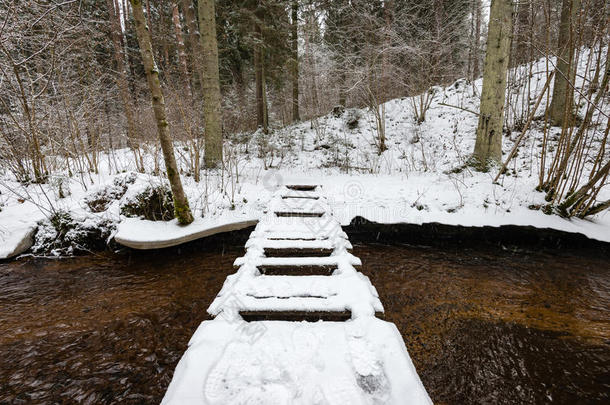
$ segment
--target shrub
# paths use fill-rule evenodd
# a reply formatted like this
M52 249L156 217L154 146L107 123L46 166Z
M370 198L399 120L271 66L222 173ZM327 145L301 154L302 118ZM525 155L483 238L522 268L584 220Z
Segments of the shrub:
M115 178L113 184L90 194L84 198L85 203L89 208L91 212L97 213L105 211L113 201L117 201L123 197L127 191L129 184L133 184L137 178L136 173L128 173L127 175Z
M88 217L84 219L74 219L71 214L65 211L57 211L48 218L41 222L35 237L35 242L32 248L33 252L38 254L43 253L48 253L56 255L65 254L70 254L93 251L100 251L106 249L107 245L107 241L114 228L113 222L107 219L96 217Z
M159 221L167 221L174 218L174 210L173 199L171 191L167 185L159 185L157 186L149 186L141 192L132 197L125 203L121 207L121 214L130 217L140 217L148 220Z

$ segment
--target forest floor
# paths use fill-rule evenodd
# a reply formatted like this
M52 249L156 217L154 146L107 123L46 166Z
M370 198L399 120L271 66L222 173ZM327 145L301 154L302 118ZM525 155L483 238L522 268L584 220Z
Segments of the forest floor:
M593 239L610 242L610 215L607 210L589 219L567 219L542 209L547 205L544 193L536 191L540 170L540 146L543 135L543 120L534 120L507 172L494 184L498 168L493 166L488 172L478 172L467 164L474 146L481 83L480 79L471 84L461 79L446 88L435 87L430 90L432 99L424 121L419 124L414 120L414 104L419 102L419 97L395 99L384 104L386 150L379 154L376 116L368 109L348 109L272 131L233 135L225 143L225 168L202 171L199 183L192 178L188 146L176 144L176 154L183 171L183 183L196 219L191 226L179 227L175 222L155 224L137 216L145 210L154 217L162 217L162 211L149 206L137 208L142 202L156 200L151 190L166 183L164 177L153 174L155 167L164 167L159 151L144 154L146 173L136 173L131 153L127 148L99 156L99 173L67 171L51 174L49 184L20 184L7 172L0 174L0 258L10 256L21 243L33 237L33 251L42 254L62 255L103 246L117 233L139 240L159 240L168 236L185 235L210 227L258 218L274 191L282 184L305 182L323 185L336 218L345 225L358 216L383 224L404 223L421 224L435 222L450 225L481 226L522 225L579 233ZM546 81L546 63L542 60L525 73L532 76L530 86L511 91L507 119L515 127L524 117L520 106L533 106ZM603 114L596 112L593 119L591 151L599 150L606 120ZM521 131L514 130L503 136L503 156L507 157ZM549 127L546 135L552 140L560 134L561 128ZM610 198L610 187L605 187L597 197L601 201ZM544 112L547 101L545 96L537 112ZM587 103L581 103L578 114L584 115ZM510 74L523 74L523 66ZM581 78L578 89L585 89ZM587 59L585 54L580 60L583 65Z

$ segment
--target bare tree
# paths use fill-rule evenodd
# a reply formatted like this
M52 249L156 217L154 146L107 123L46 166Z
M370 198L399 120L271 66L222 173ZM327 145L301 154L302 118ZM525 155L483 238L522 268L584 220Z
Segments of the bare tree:
M180 177L175 158L172 141L169 131L169 126L166 115L164 98L159 79L159 73L155 61L148 28L142 7L142 0L130 0L132 6L140 50L152 99L152 104L157 124L158 134L162 149L166 168L167 175L173 195L175 215L180 224L186 225L194 221L188 201L184 193Z

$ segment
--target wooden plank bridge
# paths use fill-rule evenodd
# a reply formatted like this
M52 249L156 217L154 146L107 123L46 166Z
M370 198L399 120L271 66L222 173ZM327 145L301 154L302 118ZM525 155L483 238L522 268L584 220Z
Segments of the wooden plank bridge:
M282 186L275 195L246 244L246 255L235 260L236 273L228 276L221 290L207 310L214 320L203 322L191 339L188 349L178 365L163 402L169 404L207 403L212 404L376 404L431 403L429 398L415 371L400 335L394 325L381 320L384 310L376 290L368 278L357 270L362 261L351 253L352 246L332 211L320 187L312 184Z

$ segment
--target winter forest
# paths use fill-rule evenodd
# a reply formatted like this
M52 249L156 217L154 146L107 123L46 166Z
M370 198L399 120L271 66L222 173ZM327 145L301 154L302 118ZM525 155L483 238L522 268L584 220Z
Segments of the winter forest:
M0 0L0 332L0 403L74 403L349 404L452 403L606 402L609 389L600 376L608 372L610 214L610 2L595 0ZM47 359L33 354L37 375L27 376L31 366L28 353L49 352ZM287 360L280 354L289 334L294 343ZM523 347L545 347L548 354L523 352ZM81 346L74 355L64 352L76 338ZM26 304L33 298L49 303L34 309ZM343 365L339 352L353 360ZM202 378L203 389L191 379Z

